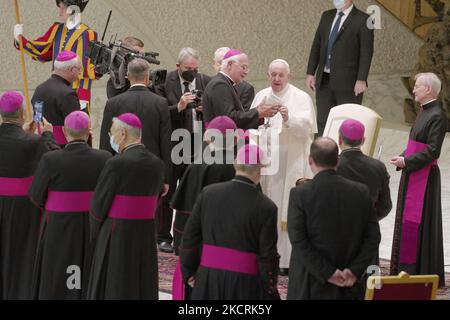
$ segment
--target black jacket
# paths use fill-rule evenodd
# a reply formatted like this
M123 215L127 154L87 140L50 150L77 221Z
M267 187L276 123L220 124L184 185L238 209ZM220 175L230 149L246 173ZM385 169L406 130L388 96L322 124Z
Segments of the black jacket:
M255 109L245 112L239 97L239 95L231 80L221 73L213 77L206 88L203 101L204 103L204 121L209 122L218 116L227 116L234 120L238 128L246 130L249 129L257 129L262 123L259 118L259 112Z
M354 7L340 29L338 36L334 44L332 51L330 81L331 89L338 91L353 91L357 80L367 81L373 55L374 43L374 32L367 27L367 22L370 16ZM307 71L308 76L317 74L316 85L319 89L322 81L326 60L327 43L331 32L332 25L338 10L335 9L324 12L321 18L320 23L315 35L310 54Z
M249 111L255 97L255 90L253 86L249 83L247 81L243 81L243 82L236 86L240 100L245 111Z
M186 109L181 112L178 112L178 104L183 94L178 71L174 70L168 74L164 88L164 96L167 100L169 106L172 128L172 130L180 129L181 128L185 129L189 129L190 127L188 123L192 123L192 112L187 112L191 109ZM202 91L204 94L205 89L211 78L205 75L201 74L197 74L196 81L196 89Z
M110 140L109 133L112 123L113 118L125 113L134 113L140 118L143 127L142 132L142 142L147 148L151 152L158 157L164 162L166 169L166 180L171 175L171 128L169 112L165 99L149 91L147 87L139 86L130 88L127 92L108 100L104 112L100 138L100 149L106 150L114 153L110 145Z
M64 124L65 117L74 111L80 111L80 103L76 92L72 88L71 84L60 76L53 74L49 79L37 87L31 100L32 104L34 105L36 101L40 101L44 102L43 117L54 126L63 126Z
M328 283L328 279L334 274L337 269L344 270L348 267L359 280L371 264L378 251L378 247L381 239L379 225L377 221L368 189L365 185L351 181L340 176L332 169L319 173L312 181L291 190L288 213L288 231L290 240L292 244L292 252L290 266L290 278L288 294L288 299L292 300L315 299L360 299L364 298L363 281L357 282L353 288L340 288Z
M348 179L367 185L375 208L378 220L385 218L390 212L392 208L392 205L389 186L390 176L385 166L382 162L367 156L362 153L360 149L353 148L353 149L344 150L341 154L340 158L340 162L337 170L338 174Z

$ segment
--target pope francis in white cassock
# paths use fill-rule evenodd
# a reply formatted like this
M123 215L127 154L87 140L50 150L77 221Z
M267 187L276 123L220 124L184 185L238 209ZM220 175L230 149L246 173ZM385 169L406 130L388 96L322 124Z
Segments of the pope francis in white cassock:
M265 124L256 131L252 132L253 137L258 136L258 141L266 141L269 156L274 163L274 157L278 156L278 169L263 176L261 183L264 193L275 202L278 208L278 249L280 256L280 269L288 269L292 250L287 231L287 216L290 190L296 185L296 181L301 178L312 178L313 175L308 166L309 149L314 139L314 135L317 131L317 125L315 109L311 98L307 93L297 88L289 83L292 78L289 65L285 60L277 59L269 65L269 79L271 86L257 93L251 108L255 108L265 99L267 104L280 105L280 111L275 117L265 120ZM273 139L273 134L278 134L278 139Z

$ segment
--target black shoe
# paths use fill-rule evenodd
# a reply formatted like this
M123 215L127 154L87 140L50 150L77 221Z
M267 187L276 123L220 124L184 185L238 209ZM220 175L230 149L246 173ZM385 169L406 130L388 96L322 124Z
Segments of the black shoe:
M289 274L289 268L280 268L279 271L279 275L282 276L288 276Z
M167 242L161 242L163 243L159 243L158 246L159 251L160 251L164 253L173 253L174 251L174 250L171 244Z

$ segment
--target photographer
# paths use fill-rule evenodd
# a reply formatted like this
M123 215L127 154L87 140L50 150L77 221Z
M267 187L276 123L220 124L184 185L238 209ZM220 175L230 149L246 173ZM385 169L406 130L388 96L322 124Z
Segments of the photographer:
M108 80L107 87L107 94L108 100L112 98L127 91L130 87L130 83L126 76L126 68L124 65L123 70L118 70L118 74L113 76ZM122 42L122 48L118 51L118 55L125 56L131 50L140 53L144 53L144 43L139 39L131 36L125 38Z
M164 90L164 95L168 102L171 118L172 130L183 129L188 130L192 135L200 130L197 125L196 121L202 120L202 107L200 99L196 98L192 91L199 90L198 96L201 96L210 80L208 76L198 73L199 63L199 57L197 52L191 48L183 48L180 52L177 60L176 69L168 74ZM170 233L172 221L173 212L169 205L172 194L177 186L177 182L183 175L186 165L173 165L173 176L171 181L169 194L165 199L163 207L163 217L159 226L158 239L159 249L164 252L174 252L171 244L173 239ZM178 145L178 142L173 143Z

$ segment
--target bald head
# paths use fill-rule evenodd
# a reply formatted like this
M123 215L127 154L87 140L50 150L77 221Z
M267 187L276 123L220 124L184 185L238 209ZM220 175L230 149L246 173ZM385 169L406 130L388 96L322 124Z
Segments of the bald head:
M313 160L311 165L315 165L317 167L325 169L334 169L338 165L339 149L335 141L329 138L322 137L315 140L311 146L310 153L310 160Z

